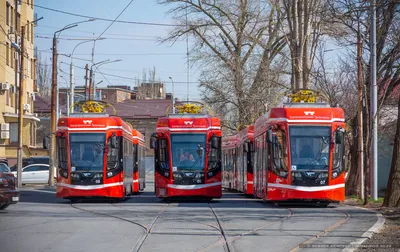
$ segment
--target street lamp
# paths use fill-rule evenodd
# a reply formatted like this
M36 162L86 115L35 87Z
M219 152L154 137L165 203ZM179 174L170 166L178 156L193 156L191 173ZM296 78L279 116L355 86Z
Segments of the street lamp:
M94 42L97 40L102 40L105 38L101 38L101 37L97 39L93 39L81 42L76 45L73 50L71 54L70 72L70 104L74 104L74 73L73 60L73 56L75 49L80 45L89 42ZM71 108L71 113L75 112L74 111L74 107Z
M56 116L58 112L56 110L57 85L57 38L59 37L62 31L78 26L78 24L88 22L94 21L96 19L90 19L78 22L72 23L59 30L54 33L53 40L52 71L52 78L51 101L51 117L50 121L51 141L50 151L49 168L49 185L54 187L54 171L56 164L56 148L55 150L56 140L55 134L56 130ZM57 36L58 33L58 37Z
M117 59L117 60L110 61L110 59L96 63L92 65L90 71L90 76L92 80L92 75L96 75L95 74L95 73L100 66L106 64L118 62L122 61L121 59ZM93 91L92 89L93 95L92 93L93 97L94 98L95 98L96 90L96 88L94 84L93 86ZM92 72L92 68L95 66L96 66L94 72ZM91 84L93 83L91 79ZM93 77L94 80L94 76Z
M173 114L175 114L175 104L174 89L174 83L172 77L169 77L170 81L171 79L172 85L172 98L173 110Z

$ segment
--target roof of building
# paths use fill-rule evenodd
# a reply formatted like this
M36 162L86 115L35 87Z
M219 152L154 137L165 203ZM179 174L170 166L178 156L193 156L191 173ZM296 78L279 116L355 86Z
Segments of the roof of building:
M49 98L45 98L38 95L35 96L34 107L34 113L43 114L50 114L51 112L51 101ZM64 114L66 111L66 105L60 105L60 108Z
M113 105L117 112L117 116L124 118L157 118L165 116L166 114L167 107L172 105L172 100L160 99L152 99L150 100L126 100L122 102L114 104ZM107 111L112 114L112 109L109 108Z

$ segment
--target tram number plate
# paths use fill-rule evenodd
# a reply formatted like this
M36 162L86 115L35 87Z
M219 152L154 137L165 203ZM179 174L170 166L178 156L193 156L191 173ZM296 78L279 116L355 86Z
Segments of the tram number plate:
M99 184L100 182L100 180L95 180L95 183Z

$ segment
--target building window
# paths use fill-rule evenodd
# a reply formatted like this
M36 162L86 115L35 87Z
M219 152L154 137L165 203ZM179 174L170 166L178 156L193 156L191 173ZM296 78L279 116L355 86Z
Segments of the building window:
M10 102L9 101L10 99L9 90L7 90L5 91L6 97L6 106L7 106L11 105L9 104Z
M18 141L18 123L10 123L10 143L17 143Z
M29 7L30 3L30 0L27 0L27 4Z
M6 6L6 25L9 25L9 15L10 9L10 5L7 1Z
M10 50L10 67L14 69L14 50L12 47Z
M31 41L33 44L34 38L34 25L32 22L31 27Z
M10 58L10 50L9 43L6 43L6 65L9 66Z
M27 29L26 35L28 35L26 37L29 42L30 38L30 24L29 26L30 21L28 19L27 22L27 27L26 25ZM29 6L29 3L28 4Z
M14 26L14 9L11 5L10 7L10 22L11 26Z
M11 86L10 88L11 92L10 90L11 96L11 107L14 107L15 97L15 95L14 90L13 92L15 86Z
M36 122L32 122L30 125L30 132L31 136L30 141L30 146L36 146Z
M17 21L15 29L17 32L20 32L21 22L21 16L18 12L17 17Z

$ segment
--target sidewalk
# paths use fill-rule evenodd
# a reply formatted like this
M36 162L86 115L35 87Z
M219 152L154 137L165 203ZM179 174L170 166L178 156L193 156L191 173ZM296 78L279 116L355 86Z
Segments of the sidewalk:
M395 252L400 251L400 208L390 208L382 207L382 202L371 202L365 207L360 200L356 199L346 199L344 203L348 205L360 207L375 211L382 214L385 218L385 223L382 228L369 239L362 244L364 248L360 248L355 251L391 251ZM369 244L372 247L368 247ZM379 248L376 246L379 245Z

